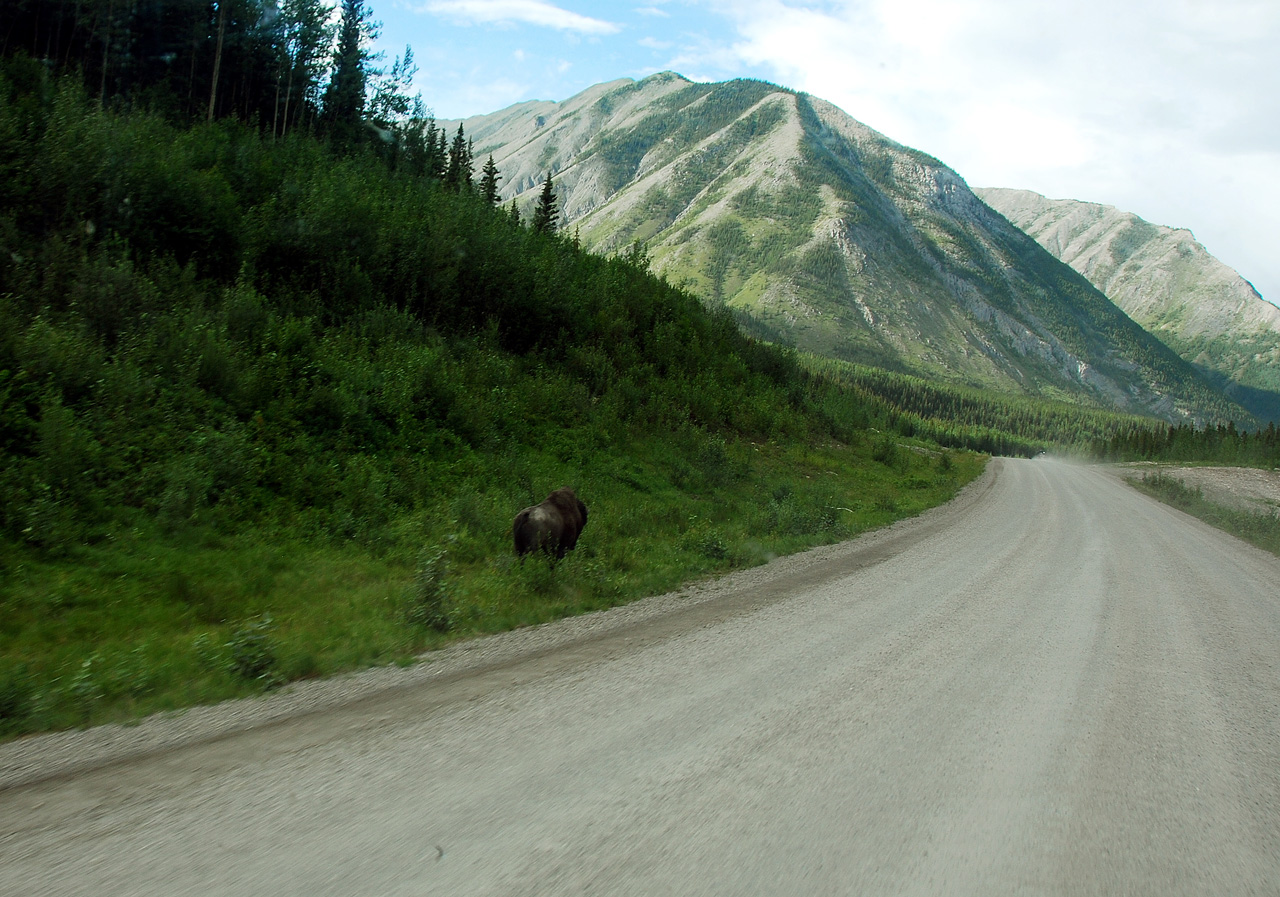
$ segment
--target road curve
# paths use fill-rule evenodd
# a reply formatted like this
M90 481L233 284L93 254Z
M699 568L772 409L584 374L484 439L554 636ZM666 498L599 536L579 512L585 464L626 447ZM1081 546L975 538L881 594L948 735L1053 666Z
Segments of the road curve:
M612 628L607 620L567 643L331 709L87 768L0 780L0 895L286 895L1027 894L1278 894L1280 886L1280 561L1137 493L1103 470L1051 460L1002 460L958 504L872 537L739 575L701 599Z

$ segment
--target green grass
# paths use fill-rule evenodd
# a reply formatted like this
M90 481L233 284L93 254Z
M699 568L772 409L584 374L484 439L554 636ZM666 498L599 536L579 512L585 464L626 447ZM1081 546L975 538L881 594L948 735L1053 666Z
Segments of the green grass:
M590 521L577 550L555 566L540 558L516 562L508 530L516 511L531 500L527 487L487 483L484 477L462 478L432 506L393 519L375 544L308 537L297 527L260 528L229 534L193 524L174 534L146 525L97 543L77 546L60 558L8 544L0 558L0 734L7 735L134 719L146 714L255 693L283 683L381 664L410 662L421 652L457 640L605 608L806 548L847 538L944 502L982 470L984 457L968 453L917 452L881 436L852 444L805 445L711 439L696 444L652 438L630 445L626 456L602 454L577 465L546 456L536 466L536 498L556 485L572 484L590 507ZM420 564L438 554L434 586L448 626L439 628L411 613Z
M1206 500L1200 487L1189 487L1177 477L1158 471L1144 474L1141 479L1129 478L1129 482L1142 491L1209 524L1274 554L1280 555L1280 513L1263 514L1228 507Z

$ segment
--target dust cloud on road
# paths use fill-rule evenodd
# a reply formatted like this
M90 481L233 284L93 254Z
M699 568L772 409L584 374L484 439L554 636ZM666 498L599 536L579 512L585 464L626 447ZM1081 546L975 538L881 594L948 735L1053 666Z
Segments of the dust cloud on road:
M1233 894L1280 892L1280 561L1149 499L1099 468L1003 458L951 505L878 534L731 576L712 587L562 623L465 650L436 671L305 713L296 708L251 727L214 724L186 741L165 733L183 719L147 722L131 748L88 731L0 749L0 895L287 895L1022 894Z

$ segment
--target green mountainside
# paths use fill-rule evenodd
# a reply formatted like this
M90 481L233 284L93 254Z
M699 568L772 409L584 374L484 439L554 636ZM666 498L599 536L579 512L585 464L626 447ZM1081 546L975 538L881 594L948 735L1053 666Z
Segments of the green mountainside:
M1049 252L1082 274L1132 318L1184 358L1210 374L1228 395L1262 420L1280 420L1280 309L1264 300L1247 280L1211 255L1188 230L1156 225L1109 205L1047 198L1031 191L996 188L975 191L980 198L1034 238Z
M981 202L957 174L924 153L896 144L819 99L755 80L698 85L670 72L636 82L627 80L598 85L562 103L532 102L462 122L479 159L491 153L506 177L502 195L527 209L549 171L562 199L562 224L596 253L618 252L636 240L646 245L656 272L735 312L751 332L828 357L1010 392L1077 401L1180 420L1248 419L1209 380L1123 314L1086 280Z

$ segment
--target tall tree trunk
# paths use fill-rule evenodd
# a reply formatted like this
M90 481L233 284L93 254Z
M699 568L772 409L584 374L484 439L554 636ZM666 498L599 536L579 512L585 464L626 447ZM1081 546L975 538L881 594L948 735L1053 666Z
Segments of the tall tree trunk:
M225 14L226 0L219 0L219 21L212 80L207 117L207 121L212 121L214 116L219 75L225 30Z
M280 113L280 75L277 76L273 109L272 135L273 141L277 138Z
M282 138L287 135L289 124L289 109L292 92L292 85L294 69L294 65L292 59L290 59L289 72L286 86L285 97L284 119L281 134Z
M99 104L100 108L104 106L111 34L111 27L113 16L113 0L109 3L103 31L103 57L100 83Z

